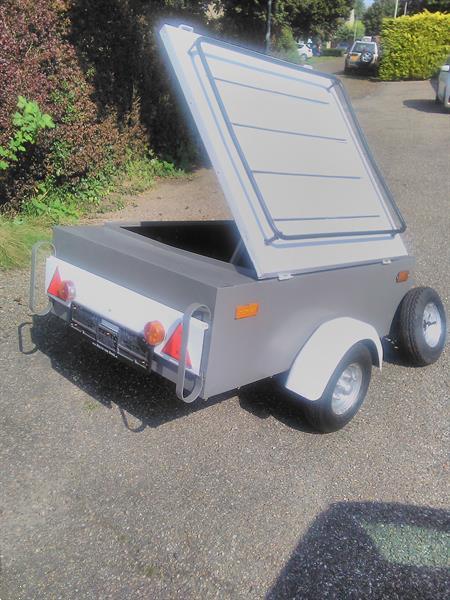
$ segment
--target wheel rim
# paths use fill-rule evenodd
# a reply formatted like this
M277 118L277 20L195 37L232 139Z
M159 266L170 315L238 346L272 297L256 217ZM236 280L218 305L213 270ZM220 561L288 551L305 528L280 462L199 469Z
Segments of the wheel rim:
M352 363L343 371L337 382L333 392L331 405L334 413L338 415L342 415L355 405L358 399L362 384L363 376L363 372L361 366L357 363Z
M441 337L442 331L442 319L438 308L435 303L431 302L424 307L423 319L422 323L425 341L429 347L433 348L437 346Z

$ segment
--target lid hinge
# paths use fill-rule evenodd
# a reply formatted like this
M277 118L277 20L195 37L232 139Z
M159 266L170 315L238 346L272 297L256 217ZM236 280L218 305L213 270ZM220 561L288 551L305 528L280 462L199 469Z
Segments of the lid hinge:
M282 281L291 279L294 276L290 273L281 273L283 274L278 274L278 280Z

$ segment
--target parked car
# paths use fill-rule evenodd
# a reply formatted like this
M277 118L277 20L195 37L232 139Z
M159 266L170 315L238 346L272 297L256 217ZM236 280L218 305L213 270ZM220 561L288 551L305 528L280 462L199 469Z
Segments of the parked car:
M353 44L345 58L345 72L358 69L375 70L377 69L379 61L379 51L377 43L372 41L355 41Z
M446 64L443 65L440 70L438 80L438 86L436 94L436 103L442 103L446 110L450 110L450 55L447 59Z
M312 57L313 55L313 51L311 45L311 44L300 42L298 44L298 52L300 56L303 56L308 59Z
M312 51L314 56L320 56L321 54L322 48L322 44L319 42L317 42L312 44Z
M346 41L342 41L337 44L333 47L337 50L341 50L346 53L347 52L348 52L351 45L347 42Z

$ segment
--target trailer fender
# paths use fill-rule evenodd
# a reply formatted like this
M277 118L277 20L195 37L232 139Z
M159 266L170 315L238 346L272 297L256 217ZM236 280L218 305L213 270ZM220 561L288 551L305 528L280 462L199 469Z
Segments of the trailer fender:
M331 320L323 324L315 331L302 348L296 358L290 370L285 384L286 388L311 401L320 399L336 367L347 351L355 344L362 341L367 343L374 359L374 363L381 369L383 356L383 351L379 335L373 326L365 322L347 317L342 317Z

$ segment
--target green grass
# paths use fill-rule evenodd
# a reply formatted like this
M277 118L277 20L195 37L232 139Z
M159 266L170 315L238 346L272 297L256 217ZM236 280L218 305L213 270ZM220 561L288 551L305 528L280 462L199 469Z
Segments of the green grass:
M3 270L14 268L23 267L29 264L31 249L35 242L44 239L50 239L51 235L50 226L41 220L31 219L7 219L0 216L0 269Z
M342 60L343 62L343 57L329 56L314 56L307 60L306 64L308 64L312 66L318 65L326 63L330 61Z
M122 208L124 204L123 197L142 192L152 187L159 178L179 178L187 176L186 172L176 168L172 163L156 158L150 151L147 155L136 157L130 154L122 167L118 169L110 166L100 173L86 177L76 185L67 184L57 185L53 179L46 179L38 185L36 194L25 202L21 214L13 218L0 215L0 270L29 266L31 248L36 241L51 238L51 225L65 223L75 223L81 216L94 212Z
M450 541L450 537L448 533L439 530L403 524L402 525L386 523L367 523L363 522L362 525L369 535L383 558L388 562L418 567L439 568L446 568L450 566L448 549Z
M124 166L115 177L116 181L114 191L124 194L140 193L149 189L153 186L158 178L182 178L187 176L185 171L176 168L172 163L155 158L151 153L146 156L138 157L131 157L125 162Z
M75 184L68 183L58 184L53 178L48 178L38 185L36 194L24 203L23 211L26 215L34 217L44 217L55 223L75 221L84 215L94 212L103 212L102 203L106 200L106 210L123 207L120 197L140 193L152 187L158 178L168 178L185 177L186 173L182 170L178 169L171 163L157 158L150 152L143 156L134 156L130 153L122 166L118 168L113 165L108 165L99 173L87 176ZM111 208L111 199L114 205Z

